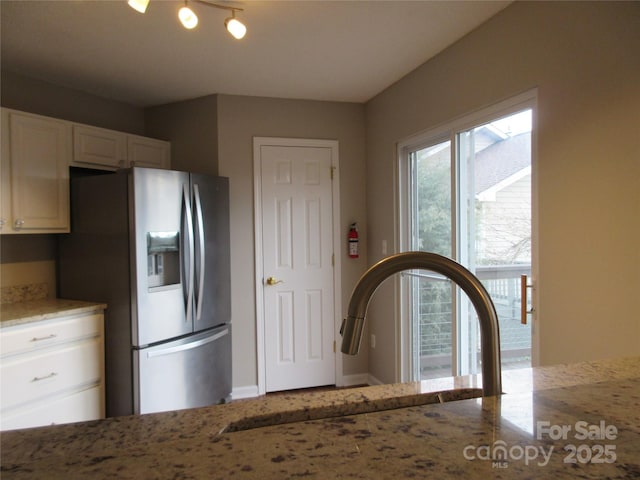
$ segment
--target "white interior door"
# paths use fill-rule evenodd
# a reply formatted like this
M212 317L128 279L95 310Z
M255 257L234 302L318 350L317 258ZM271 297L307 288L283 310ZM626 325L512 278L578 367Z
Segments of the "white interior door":
M332 173L332 147L262 145L256 148L256 166L260 168L260 203L262 230L262 282L265 386L267 392L332 384L336 384L334 342L335 322L334 295Z

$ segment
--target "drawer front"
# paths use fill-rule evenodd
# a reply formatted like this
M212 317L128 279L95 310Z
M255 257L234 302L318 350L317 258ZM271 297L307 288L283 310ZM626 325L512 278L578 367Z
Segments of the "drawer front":
M1 379L0 406L3 412L24 403L33 402L48 396L57 394L86 386L99 384L102 376L102 339L94 339L73 344L50 351L44 350L38 354L16 357L12 360L4 359L0 368Z
M24 408L17 409L7 416L3 414L0 418L0 430L8 430L67 423L99 419L105 417L103 388L99 386L66 396L61 397Z
M2 357L20 353L26 353L53 346L70 341L102 335L103 314L96 314L35 322L31 324L14 326L5 328L0 331L0 351Z

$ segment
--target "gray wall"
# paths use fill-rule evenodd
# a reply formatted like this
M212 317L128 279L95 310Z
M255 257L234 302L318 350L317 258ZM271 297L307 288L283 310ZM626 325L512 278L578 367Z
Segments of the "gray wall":
M55 236L42 234L30 234L28 235L4 235L0 237L0 264L44 261L50 261L55 259L56 251Z
M2 69L0 87L0 102L3 107L9 108L115 130L141 135L145 135L144 110L124 103L102 98L96 96L27 77Z
M253 170L253 136L328 139L339 140L339 148L341 215L340 224L344 227L345 249L340 252L342 265L343 309L347 306L349 294L366 265L366 248L357 260L347 258L346 239L349 223L357 220L366 232L365 185L363 181L365 169L365 151L364 106L360 104L307 101L224 95L218 95L219 161L219 174L230 178L231 211L232 276L234 340L233 349L234 387L257 385L255 277ZM343 373L347 375L367 372L367 355L365 351L357 357L344 358Z
M393 240L396 226L394 207L394 167L396 143L414 133L429 129L537 86L538 90L538 164L533 177L537 196L537 227L539 278L535 279L538 304L535 327L540 338L538 362L543 365L640 353L640 329L635 296L640 289L640 214L640 34L640 4L636 2L515 2L489 21L367 103L367 202L370 252L377 252L383 239ZM397 379L397 342L393 293L393 284L383 284L370 308L371 331L379 338L390 339L370 352L370 373L386 383Z
M145 109L145 129L148 136L159 138L171 141L171 164L174 169L214 175L218 175L218 155L217 94L204 97Z

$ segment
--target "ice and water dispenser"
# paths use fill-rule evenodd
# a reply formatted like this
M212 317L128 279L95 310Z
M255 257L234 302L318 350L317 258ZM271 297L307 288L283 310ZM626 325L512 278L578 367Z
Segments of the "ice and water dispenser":
M147 232L148 281L149 289L153 289L180 284L180 245L179 232Z

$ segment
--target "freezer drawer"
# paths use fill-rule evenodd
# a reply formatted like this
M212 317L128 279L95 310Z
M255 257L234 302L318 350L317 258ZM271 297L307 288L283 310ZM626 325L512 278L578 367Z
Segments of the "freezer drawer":
M212 405L227 400L231 391L231 325L223 326L173 341L138 350L133 350L134 378L134 413L142 414Z

